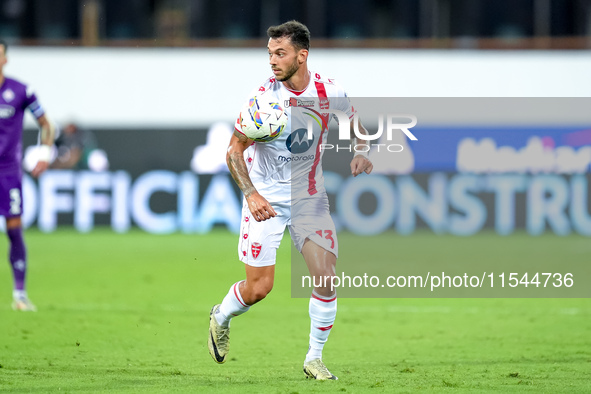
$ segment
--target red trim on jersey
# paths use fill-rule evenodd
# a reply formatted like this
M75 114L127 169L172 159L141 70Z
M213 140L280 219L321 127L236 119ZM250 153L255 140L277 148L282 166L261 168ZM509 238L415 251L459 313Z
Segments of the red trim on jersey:
M242 214L242 218L241 222L242 224L241 235L250 234L250 222L251 224L250 216L250 212L248 209L243 207ZM240 249L243 255L240 257L247 257L248 255L247 250L249 242L242 235L240 238ZM244 245L246 242L246 246Z
M255 158L256 156L256 152L257 146L253 140L253 144L252 142L251 146L254 145L254 150L252 158L252 162L248 164L250 164L250 168L248 170L249 175L253 167Z
M327 331L329 330L334 326L332 325L324 327L318 327L318 329L322 331Z
M307 86L304 90L300 91L295 91L290 89L286 87L287 90L293 94L296 94L294 95L299 96L307 90Z
M314 294L312 294L311 297L320 301L327 303L335 301L337 297L336 298L336 294L333 298L330 299L327 299L321 298L317 296Z
M234 292L235 295L237 299L240 303L242 305L245 307L247 307L247 306L240 298L238 294L238 292L236 288L239 283L242 283L240 282L239 282L235 284L233 288Z
M316 182L315 177L317 168L320 162L320 151L321 145L323 138L324 133L328 127L328 115L323 116L321 115L323 122L323 126L326 125L326 126L322 128L321 132L316 149L315 155L315 159L310 172L308 176L309 182L309 186L308 191L311 196L317 193L316 186ZM317 91L319 99L327 98L326 90L324 84L318 81L314 81Z

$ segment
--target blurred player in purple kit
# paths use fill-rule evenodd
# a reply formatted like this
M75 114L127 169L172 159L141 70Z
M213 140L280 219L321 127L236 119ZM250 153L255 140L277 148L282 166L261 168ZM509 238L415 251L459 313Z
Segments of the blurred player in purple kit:
M39 152L39 161L31 173L36 178L49 167L54 135L54 127L45 114L35 95L27 85L10 78L4 76L3 68L7 61L7 44L0 39L0 215L6 218L6 230L10 245L9 259L12 267L14 281L13 302L12 306L14 310L29 311L36 311L35 307L28 298L25 286L25 280L27 267L26 250L23 238L21 217L23 204L22 199L22 143L23 121L25 110L29 109L35 117L41 129L41 146Z

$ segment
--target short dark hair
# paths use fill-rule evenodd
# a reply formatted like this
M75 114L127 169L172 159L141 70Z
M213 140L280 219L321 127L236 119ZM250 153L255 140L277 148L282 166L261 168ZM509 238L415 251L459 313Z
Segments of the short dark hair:
M6 54L8 48L8 44L4 40L0 39L0 46L3 46L4 48L4 53Z
M285 37L289 38L293 46L297 49L304 49L309 50L310 44L310 33L307 27L303 24L295 20L292 20L276 26L272 26L268 28L267 33L268 36L275 39Z

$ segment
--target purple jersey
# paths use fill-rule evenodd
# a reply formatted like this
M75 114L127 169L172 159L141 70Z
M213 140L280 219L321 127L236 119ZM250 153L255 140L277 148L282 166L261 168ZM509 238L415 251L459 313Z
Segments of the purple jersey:
M23 121L25 110L28 108L37 119L44 114L44 111L37 101L35 94L23 84L13 79L5 78L0 88L0 173L7 173L20 172L22 155L22 141Z

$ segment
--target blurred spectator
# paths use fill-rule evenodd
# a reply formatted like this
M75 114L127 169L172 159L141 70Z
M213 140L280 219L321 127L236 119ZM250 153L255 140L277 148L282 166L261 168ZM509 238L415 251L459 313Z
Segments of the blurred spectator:
M90 130L81 127L74 123L68 123L61 131L55 141L55 146L57 150L57 156L50 166L53 169L75 169L84 170L89 169L93 171L103 171L108 169L109 163L105 152L97 148L96 138Z
M210 127L207 134L206 144L201 146L197 146L194 150L191 162L191 169L198 174L215 174L229 171L226 162L226 154L228 142L232 136L233 132L233 126L226 122L217 122Z

